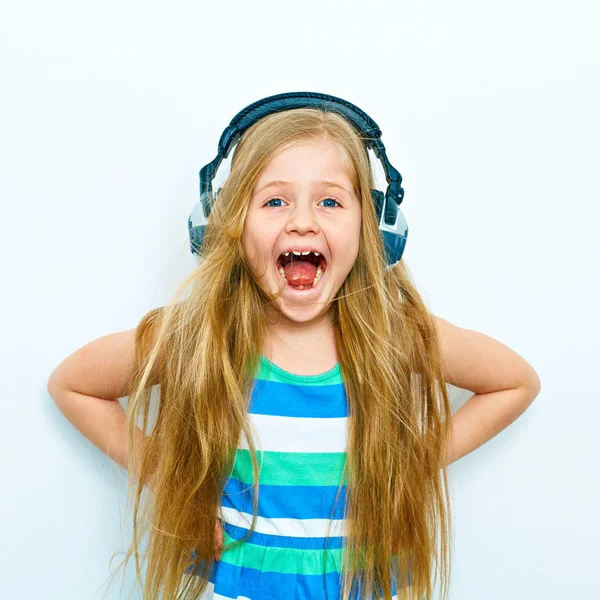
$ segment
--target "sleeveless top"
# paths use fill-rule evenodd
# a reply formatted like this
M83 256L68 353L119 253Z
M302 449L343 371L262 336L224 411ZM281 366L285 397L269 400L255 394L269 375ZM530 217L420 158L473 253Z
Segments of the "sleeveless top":
M341 554L344 540L346 484L341 479L346 457L348 405L339 365L319 375L296 375L281 369L262 355L250 401L248 414L258 462L258 512L254 531L243 544L223 552L214 566L204 598L215 600L319 600L326 597L335 600L341 597ZM242 434L231 473L225 487L220 506L224 545L244 537L251 528L254 492L252 466L249 447ZM336 502L339 482L343 482Z

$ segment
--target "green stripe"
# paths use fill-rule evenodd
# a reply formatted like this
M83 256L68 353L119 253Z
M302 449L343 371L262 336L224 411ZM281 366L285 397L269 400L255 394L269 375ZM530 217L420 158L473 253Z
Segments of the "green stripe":
M232 549L224 548L219 561L234 565L257 569L264 572L290 573L304 575L317 575L327 572L341 572L342 549L332 549L322 550L264 546L244 542ZM224 543L227 544L235 540L223 530Z
M258 450L256 454L259 472L259 483L264 484L276 485L337 486L340 481L346 458L346 452L313 453L262 451ZM237 448L236 457L231 476L245 483L253 483L253 477L250 450ZM346 484L346 476L342 482Z
M256 379L299 385L334 385L342 383L342 377L339 363L329 371L316 375L298 375L284 370L272 363L262 354Z

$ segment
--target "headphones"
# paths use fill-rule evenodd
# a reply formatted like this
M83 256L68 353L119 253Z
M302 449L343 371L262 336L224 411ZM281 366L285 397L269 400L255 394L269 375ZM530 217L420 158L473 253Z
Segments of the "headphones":
M365 143L367 149L372 149L383 166L388 185L385 194L379 190L371 189L371 194L384 242L388 266L392 266L401 259L405 247L408 231L405 217L399 206L404 198L404 190L401 186L402 176L389 162L381 137L381 131L375 122L362 110L346 100L326 94L313 92L289 92L266 97L250 104L235 115L220 137L217 156L213 161L205 165L199 172L200 186L200 200L194 207L188 219L191 253L199 255L206 224L218 193L213 194L212 181L223 159L228 157L232 149L246 130L261 118L272 113L299 108L310 107L338 113L345 118L355 127Z

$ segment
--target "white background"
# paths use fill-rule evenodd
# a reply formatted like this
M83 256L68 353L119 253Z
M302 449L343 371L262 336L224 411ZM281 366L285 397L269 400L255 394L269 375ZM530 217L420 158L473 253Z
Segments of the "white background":
M492 441L451 466L455 545L450 600L558 600L600 597L597 573L599 527L598 375L600 354L599 134L600 78L599 7L592 1L323 2L89 2L57 0L15 2L0 8L0 196L2 203L2 417L0 421L1 493L0 592L1 598L81 600L126 597L130 588L105 590L110 555L128 545L124 473L66 421L45 390L49 374L66 355L100 335L134 327L147 311L164 303L194 264L187 239L187 218L198 197L198 169L214 158L220 133L239 110L259 98L287 91L319 91L346 98L370 114L381 127L390 160L402 172L409 234L404 258L431 310L458 325L490 334L520 353L539 372L543 390L527 412Z

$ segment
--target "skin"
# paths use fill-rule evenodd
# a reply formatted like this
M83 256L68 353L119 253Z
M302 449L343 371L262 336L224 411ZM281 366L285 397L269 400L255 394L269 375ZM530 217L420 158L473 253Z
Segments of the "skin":
M360 201L353 188L350 176L345 169L338 146L329 138L299 143L277 154L267 165L258 179L246 218L241 242L251 265L264 287L274 292L285 286L284 294L273 309L274 324L269 346L272 355L291 366L292 357L296 355L299 369L309 358L320 373L336 361L329 307L355 262L358 252L362 215ZM305 294L290 290L277 271L276 263L278 256L291 246L314 247L326 257L327 265L321 280L313 292ZM321 184L322 180L338 183L342 188ZM314 347L318 347L323 351L315 362ZM287 183L264 188L272 181L282 181Z

